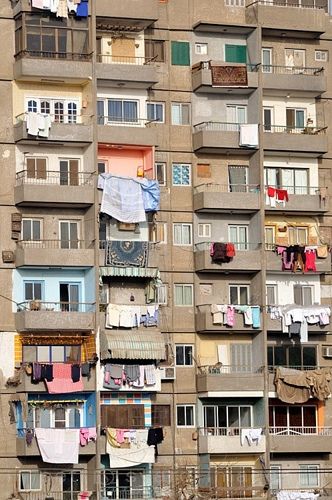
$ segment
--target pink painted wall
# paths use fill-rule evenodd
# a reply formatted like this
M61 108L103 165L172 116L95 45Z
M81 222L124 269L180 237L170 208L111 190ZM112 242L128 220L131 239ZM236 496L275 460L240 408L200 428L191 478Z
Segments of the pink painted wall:
M98 151L98 158L101 160L107 160L107 165L106 170L110 173L117 175L132 177L136 177L137 173L137 169L139 166L143 166L146 178L153 178L154 166L154 159L153 148L138 149L132 148L133 149L120 148L122 149L112 148L100 147Z

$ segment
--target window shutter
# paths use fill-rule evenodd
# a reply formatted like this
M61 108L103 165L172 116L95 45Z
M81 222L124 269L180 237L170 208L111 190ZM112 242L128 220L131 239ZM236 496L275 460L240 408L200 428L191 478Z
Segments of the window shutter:
M36 160L37 166L37 178L40 179L46 179L46 159L44 158L40 158Z
M252 348L251 344L242 344L231 344L231 364L233 368L236 367L235 370L240 372L243 371L243 372L250 371L252 364Z
M144 405L127 405L128 407L128 423L127 427L130 428L138 428L143 427L145 426L144 409Z
M30 178L35 178L35 159L33 158L27 158L27 177Z
M154 405L153 403L152 408L152 425L155 426L170 426L171 422L170 405Z
M70 185L75 186L79 185L78 172L78 160L70 160Z
M303 296L302 293L302 286L300 285L294 285L294 303L297 305L302 305Z
M302 295L303 301L302 305L305 306L309 306L313 305L312 300L312 289L309 287L302 287Z
M246 63L247 55L246 46L244 45L230 45L226 44L225 47L225 58L226 62L237 63Z
M189 42L178 42L172 41L171 44L171 57L172 65L188 66L190 65L190 61Z
M116 427L116 424L117 410L120 409L120 406L106 405L101 405L101 423L102 427Z

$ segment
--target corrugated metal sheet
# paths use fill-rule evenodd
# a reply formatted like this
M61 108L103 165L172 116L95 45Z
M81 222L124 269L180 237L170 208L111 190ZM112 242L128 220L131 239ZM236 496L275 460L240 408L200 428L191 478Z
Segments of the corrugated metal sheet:
M160 273L158 268L153 268L123 267L106 266L102 266L100 269L100 276L123 277L131 277L136 278L134 277L145 278L159 278Z
M100 335L100 343L101 359L120 359L143 360L164 360L166 356L165 347L165 340L160 332L131 332L118 331L110 332L102 331Z

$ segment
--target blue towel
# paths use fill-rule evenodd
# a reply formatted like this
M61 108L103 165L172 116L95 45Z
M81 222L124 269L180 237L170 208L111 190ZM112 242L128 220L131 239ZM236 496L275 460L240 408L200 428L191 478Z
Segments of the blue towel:
M77 5L77 9L76 14L77 17L88 17L88 2L83 0L82 0L80 4Z
M252 306L252 314L253 324L253 328L260 328L261 324L260 323L260 307L258 306Z
M141 183L143 198L144 209L146 212L153 211L158 211L160 207L160 189L158 181L152 180L144 179L144 182Z

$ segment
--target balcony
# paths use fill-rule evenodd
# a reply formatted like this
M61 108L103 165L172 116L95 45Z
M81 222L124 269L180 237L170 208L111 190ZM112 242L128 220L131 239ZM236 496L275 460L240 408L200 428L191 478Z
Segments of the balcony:
M245 154L247 155L256 151L257 147L240 146L240 123L219 122L213 121L208 121L194 125L193 136L193 148L195 152L202 153L228 153Z
M279 274L282 271L282 274L285 274L293 276L295 274L290 271L292 270L282 270L282 257L271 250L266 251L267 272L275 272ZM331 257L329 256L325 259L316 259L316 272L308 271L308 274L316 274L327 273L331 272Z
M215 366L205 366L199 367L199 372L196 377L198 393L213 393L221 391L264 391L264 381L262 369L254 370L252 366L240 365L242 366L231 366L223 365L219 367Z
M269 427L270 449L271 453L308 453L308 449L312 453L331 453L332 449L332 427Z
M93 173L83 172L79 172L73 175L60 173L59 171L47 171L42 173L40 177L30 177L27 169L16 173L16 183L14 189L14 199L16 205L29 206L55 206L59 205L81 208L92 205L94 202L95 191L94 186L95 181Z
M264 150L272 152L277 155L283 155L291 152L298 153L298 156L319 157L328 151L327 138L327 127L322 128L314 127L309 127L301 128L275 125L267 126L265 124L264 129L263 140Z
M262 26L263 35L279 37L282 36L289 38L305 38L312 39L317 38L326 31L327 21L325 10L327 13L327 2L324 0L309 0L305 2L297 0L246 0L246 23L254 23Z
M25 437L16 437L16 446L17 456L24 457L31 457L33 456L42 458L39 449L36 438L33 438L31 445L27 445ZM91 441L85 446L79 446L79 455L95 455L96 451L96 443ZM32 498L34 499L41 498L38 493L38 496L34 497L28 497L29 499ZM48 498L47 496L42 498ZM59 496L58 498L63 498Z
M326 90L326 78L324 75L324 68L295 67L287 66L277 66L271 65L269 66L262 66L262 80L264 92L265 95L269 95L270 89L272 95L283 95L290 92L298 97L318 96Z
M17 312L14 314L15 318L15 327L18 332L33 331L90 331L94 329L95 303L59 302L43 302L35 300L21 303L17 305Z
M194 211L209 213L227 212L235 210L239 213L254 213L260 209L260 187L256 184L239 184L235 185L212 183L205 183L194 187L193 204L194 202Z
M239 272L254 273L261 270L261 257L260 244L254 243L234 243L236 250L236 254L230 262L226 263L213 262L210 252L211 242L203 242L195 245L194 262L196 272Z
M201 93L208 93L227 94L232 93L232 95L236 94L247 95L252 93L258 86L258 75L257 71L258 67L255 65L237 65L230 63L221 63L210 61L202 61L192 67L192 88L193 92ZM233 72L223 74L223 67L228 69L230 68L234 70ZM239 76L236 72L239 67L242 71Z
M287 333L282 333L282 327L281 320L277 319L271 319L270 313L266 313L265 324L266 329L271 332L274 332L279 333L283 336L288 335ZM317 324L309 324L308 322L308 330L309 334L325 334L330 331L330 325L324 325L320 326L317 322ZM298 306L301 307L303 306Z
M32 393L44 393L48 394L48 391L44 382L42 381L33 384L31 375L27 375L23 369L21 376L21 383L17 386L16 390L17 392ZM95 368L91 368L89 377L82 377L82 380L85 392L91 392L95 391L96 377L96 372Z
M215 428L199 428L198 451L199 454L239 454L248 453L253 454L265 452L266 442L265 435L261 435L258 443L255 442L250 446L246 438L241 438L241 429L234 427L221 427ZM256 428L250 428L253 432Z
M155 370L156 383L152 385L145 385L142 387L135 387L126 383L121 385L117 390L117 393L125 392L138 393L146 392L151 393L161 392L162 387L161 386L161 371L158 369ZM103 386L104 376L104 367L100 367L98 381L99 382L98 387L99 390L107 393L112 390ZM138 360L135 361L139 362Z
M102 54L98 56L98 61L96 67L96 73L99 85L102 86L105 81L105 86L110 84L114 85L122 85L122 88L128 88L147 89L158 83L158 77L156 68L152 58L104 55Z
M82 85L86 83L92 76L92 71L91 54L68 53L64 52L60 53L43 51L24 50L15 55L15 62L13 67L14 75L14 79L20 81L29 81L45 83L49 82L54 84L71 83Z
M107 116L98 116L98 143L115 144L121 145L122 144L140 146L155 146L157 142L156 130L151 125L152 122L146 119L137 118L130 121L115 121Z
M81 147L86 146L93 141L93 130L91 116L83 115L51 115L52 124L49 130L48 137L44 137L29 134L27 123L28 115L26 112L16 116L16 123L14 126L14 141L17 143L31 145L46 145L54 143L57 146L74 146Z
M15 256L15 261L16 267L27 266L57 266L61 267L66 266L79 267L81 268L94 266L94 243L83 240L40 240L36 241L20 240L17 244Z
M211 304L196 305L196 329L198 333L223 332L228 333L239 332L254 333L261 330L261 328L253 328L252 325L244 325L244 319L243 314L239 313L235 313L235 320L233 328L226 325L213 324L213 317L211 311Z
M140 31L146 28L155 22L159 16L159 0L123 0L120 2L117 0L96 0L96 17L106 17L108 24L116 28L127 26L131 26L134 31Z
M314 213L314 214L327 212L329 210L328 199L326 196L326 189L322 190L320 187L306 186L283 186L279 189L287 190L289 200L284 203L275 203L275 206L267 205L265 207L265 211L277 212L290 212L296 214ZM265 191L268 189L265 186Z

